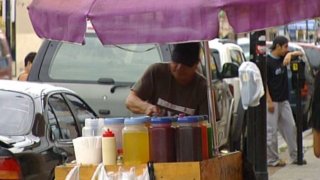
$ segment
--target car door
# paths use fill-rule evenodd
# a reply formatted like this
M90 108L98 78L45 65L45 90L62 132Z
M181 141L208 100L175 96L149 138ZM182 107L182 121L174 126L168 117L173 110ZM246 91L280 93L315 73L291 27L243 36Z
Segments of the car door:
M48 163L51 163L53 167L66 161L69 162L75 159L73 145L72 140L77 137L81 136L81 127L84 125L81 125L85 118L95 118L97 117L94 111L82 100L78 96L68 93L56 93L50 95L47 99L47 103L46 112L49 124L49 136L51 147L48 153L50 153L52 161L48 161Z
M214 98L216 118L218 128L218 146L221 147L227 145L229 137L231 118L233 107L234 100L229 88L229 86L225 80L221 78L220 79L219 70L217 67L218 62L216 62L216 60L213 55L214 54L210 54L212 55L210 68L212 73L212 82L214 94ZM203 56L201 59L201 70L204 75L205 73L205 64Z

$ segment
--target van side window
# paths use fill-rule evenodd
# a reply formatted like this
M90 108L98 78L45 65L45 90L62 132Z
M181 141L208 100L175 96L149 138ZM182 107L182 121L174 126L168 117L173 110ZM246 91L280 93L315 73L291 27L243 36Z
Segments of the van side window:
M48 102L49 104L48 113L48 117L52 133L55 138L56 139L60 139L64 140L73 139L77 137L78 137L77 127L75 122L76 122L66 102L62 96L61 94L55 94L50 97Z
M234 62L240 66L241 63L244 62L244 57L243 57L241 52L236 50L232 50L230 51L231 61Z
M135 82L142 74L149 65L157 62L161 62L161 57L158 45L153 44L135 45L112 45L102 46L99 40L93 36L88 36L86 39L86 44L82 46L68 43L62 43L57 49L53 57L49 70L49 77L54 80L75 81L83 81L96 82L101 78L111 78L116 82Z

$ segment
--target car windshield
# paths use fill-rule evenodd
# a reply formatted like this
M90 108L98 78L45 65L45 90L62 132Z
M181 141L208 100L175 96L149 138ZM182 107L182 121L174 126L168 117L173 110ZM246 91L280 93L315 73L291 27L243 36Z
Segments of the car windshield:
M135 82L149 65L156 62L160 62L162 58L157 48L158 46L154 44L134 45L113 45L103 46L96 36L87 36L86 40L86 44L82 46L68 43L61 43L54 55L54 59L50 67L49 74L50 78L57 80L66 80L97 81L101 78L111 78L116 82Z
M9 91L0 90L0 135L5 136L19 136L28 134L31 128L32 123L34 114L34 103L32 99L27 95L15 92Z

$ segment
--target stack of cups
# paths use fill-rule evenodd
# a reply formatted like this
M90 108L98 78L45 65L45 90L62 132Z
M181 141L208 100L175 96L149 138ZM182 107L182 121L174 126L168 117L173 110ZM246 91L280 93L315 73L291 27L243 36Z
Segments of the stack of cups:
M80 137L73 139L73 143L74 147L76 162L79 164L98 164L101 162L102 158L102 154L101 137L99 136L92 136L90 137Z

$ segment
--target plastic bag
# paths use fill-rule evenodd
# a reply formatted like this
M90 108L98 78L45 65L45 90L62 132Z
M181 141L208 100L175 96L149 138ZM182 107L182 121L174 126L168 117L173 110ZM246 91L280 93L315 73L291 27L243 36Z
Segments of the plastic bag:
M126 171L122 168L120 166L117 172L107 172L105 168L104 167L103 163L100 163L97 167L91 179L92 180L150 180L149 176L148 169L147 167L143 169L143 173L141 175L137 176L135 172L135 168L133 167L131 167L129 171Z
M65 179L66 180L78 180L80 179L79 177L79 173L80 167L81 166L77 165L75 166L70 170Z
M125 171L120 167L118 171L118 177L119 179L117 180L150 180L148 170L148 168L145 168L143 169L143 173L141 175L137 176L135 172L135 168L133 167L131 167L129 171Z
M100 163L97 167L91 179L92 180L116 180L116 178L113 173L110 173L108 174L105 169L103 163Z

